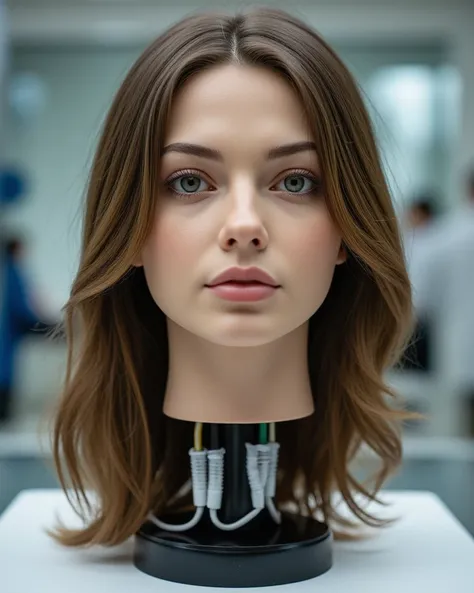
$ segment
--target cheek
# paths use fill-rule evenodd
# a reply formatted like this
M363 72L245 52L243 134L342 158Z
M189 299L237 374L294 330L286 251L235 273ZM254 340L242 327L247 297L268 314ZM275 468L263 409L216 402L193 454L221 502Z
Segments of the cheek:
M189 248L187 250L186 235L178 231L175 224L170 224L165 220L160 220L160 224L156 223L146 243L142 253L142 262L147 283L151 294L155 302L168 318L173 316L173 308L176 304L176 296L181 293L180 288L183 282L183 271L189 270Z
M155 276L159 275L161 277L173 271L177 271L189 261L189 257L192 252L192 247L189 243L189 235L176 229L180 228L173 222L163 220L156 224L145 245L143 253L143 261L146 272Z
M338 259L341 242L341 237L331 220L322 219L299 228L297 233L290 237L292 257L299 268L306 274L311 269L322 273L327 272L332 273Z

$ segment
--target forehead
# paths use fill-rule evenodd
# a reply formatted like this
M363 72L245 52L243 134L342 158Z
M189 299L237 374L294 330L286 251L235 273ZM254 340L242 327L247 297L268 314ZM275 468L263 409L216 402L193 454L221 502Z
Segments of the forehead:
M167 142L178 141L191 136L206 137L249 134L253 137L257 136L261 138L279 136L286 138L290 135L300 139L308 137L308 127L302 103L287 81L281 76L268 69L261 67L234 65L221 65L195 75L182 87L175 97L167 127Z

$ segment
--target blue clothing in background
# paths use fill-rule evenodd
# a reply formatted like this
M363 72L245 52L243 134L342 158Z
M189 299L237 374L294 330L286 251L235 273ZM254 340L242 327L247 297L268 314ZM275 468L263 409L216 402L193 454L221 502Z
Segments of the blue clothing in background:
M40 321L28 302L27 288L20 265L10 256L6 256L3 260L2 264L0 287L3 293L0 302L0 388L11 388L14 376L15 354L21 338Z

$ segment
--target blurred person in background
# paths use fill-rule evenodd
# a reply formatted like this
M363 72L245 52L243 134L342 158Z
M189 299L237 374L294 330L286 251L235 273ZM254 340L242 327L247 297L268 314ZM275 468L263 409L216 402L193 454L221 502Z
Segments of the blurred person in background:
M14 388L15 366L18 351L22 338L32 331L47 331L55 326L47 323L35 306L27 283L23 260L25 249L24 241L19 236L3 241L0 273L1 277L0 286L2 293L0 300L0 425L5 423L12 418L12 400Z
M421 268L424 264L424 260L429 253L436 229L436 222L438 218L437 202L433 195L424 194L413 200L408 207L405 216L404 242L408 271L412 285L415 311L417 322L413 340L405 354L403 362L403 368L428 372L433 369L433 342L432 321L429 314L417 300L419 295L418 281L422 275Z
M463 396L463 418L468 418L466 428L470 437L474 437L474 168L467 177L467 198L462 205L451 213L442 217L433 226L425 246L420 252L416 268L414 303L419 316L432 320L436 328L437 349L450 385Z
M421 231L428 229L433 221L435 220L437 212L436 201L434 197L428 194L426 194L417 198L411 202L407 210L406 217L406 226L410 229Z

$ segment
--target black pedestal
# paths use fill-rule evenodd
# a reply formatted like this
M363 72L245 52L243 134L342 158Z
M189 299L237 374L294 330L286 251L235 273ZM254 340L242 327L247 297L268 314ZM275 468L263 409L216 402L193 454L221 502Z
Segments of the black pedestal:
M207 509L198 525L185 532L172 532L161 529L151 522L145 523L136 535L134 562L137 568L148 574L165 580L186 584L221 587L252 587L278 585L306 580L317 576L332 568L332 536L327 526L313 519L283 512L281 525L277 525L265 508L257 516L245 526L233 531L222 531L211 522ZM246 442L257 444L259 425L223 425L211 424L205 426L203 439L205 448L216 449L225 448L224 483L224 494L221 508L218 512L219 519L225 523L231 523L247 515L252 509L251 495L246 472ZM193 517L194 512L159 517L166 523L184 524Z
M257 517L257 525L252 521L252 528L245 528L230 532L223 532L215 528L207 515L194 529L181 533L173 533L160 529L151 523L145 524L136 535L134 563L136 567L149 575L177 583L216 587L258 587L284 584L306 580L321 575L332 567L332 536L326 525L313 519L282 512L282 525L276 525L269 516ZM168 522L183 523L191 519L192 513L162 518Z

